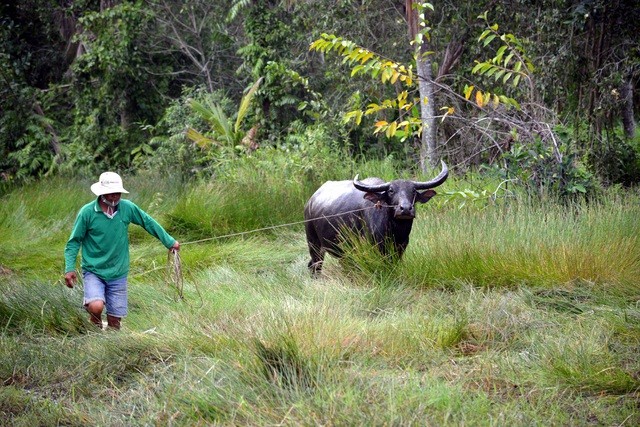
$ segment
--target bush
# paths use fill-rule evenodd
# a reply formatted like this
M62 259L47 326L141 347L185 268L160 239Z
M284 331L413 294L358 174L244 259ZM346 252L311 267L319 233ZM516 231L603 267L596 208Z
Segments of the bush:
M585 196L596 196L600 185L595 176L591 174L580 160L577 152L568 144L562 144L557 147L548 146L539 140L528 145L516 144L504 156L505 168L500 170L503 179L516 179L525 189L529 195L535 195L539 197L549 196L566 201L579 199Z
M640 182L640 134L637 134L635 138L631 140L626 139L621 128L617 128L613 133L607 133L601 141L593 147L588 156L589 163L595 172L603 179L606 184L621 184L625 186L633 185Z

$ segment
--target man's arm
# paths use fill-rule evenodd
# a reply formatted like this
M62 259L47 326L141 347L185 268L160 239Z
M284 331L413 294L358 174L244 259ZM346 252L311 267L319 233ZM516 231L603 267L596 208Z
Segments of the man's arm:
M77 278L75 271L75 267L77 256L86 232L86 222L81 210L77 216L70 236L65 247L64 257L65 255L65 282L68 287L72 288L76 282Z
M180 245L178 241L166 232L166 231L159 223L143 210L132 202L131 203L133 210L131 222L142 227L151 235L160 240L167 249L180 250Z

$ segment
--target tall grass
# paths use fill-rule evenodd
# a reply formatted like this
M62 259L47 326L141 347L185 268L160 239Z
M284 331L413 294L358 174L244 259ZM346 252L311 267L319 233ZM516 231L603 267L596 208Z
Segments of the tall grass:
M2 279L4 291L0 296L0 324L5 333L12 334L39 333L52 334L85 333L89 326L84 316L79 311L79 303L82 297L77 289L70 290L60 284L53 286L49 283L37 282L33 283L13 278L6 280Z
M412 277L411 281L416 285L460 281L486 286L516 286L522 284L544 287L586 281L633 293L637 291L637 279L640 275L640 224L637 220L638 207L637 200L619 202L614 206L595 204L567 208L561 205L538 205L513 203L501 208L478 210L425 210L421 212L411 236L413 242L403 265L403 273Z
M326 172L316 169L298 175L302 160L265 165L266 159L253 159L229 176L205 183L153 182L153 175L130 177L129 198L153 213L182 244L183 300L165 276L167 254L159 242L132 226L129 313L120 332L96 331L81 306L81 285L70 291L58 277L63 248L78 207L91 199L86 182L56 183L52 193L44 183L4 196L0 208L0 242L5 250L0 259L0 419L9 425L556 425L640 425L637 403L640 390L640 311L638 307L640 262L637 195L573 207L513 200L503 204L459 208L441 198L419 208L409 247L402 260L384 259L364 241L354 238L343 261L328 257L322 278L312 279L307 269L308 256L302 224L222 238L215 237L301 220L303 203ZM328 167L326 174L348 178L354 172L391 178L391 162ZM66 204L53 199L66 194Z

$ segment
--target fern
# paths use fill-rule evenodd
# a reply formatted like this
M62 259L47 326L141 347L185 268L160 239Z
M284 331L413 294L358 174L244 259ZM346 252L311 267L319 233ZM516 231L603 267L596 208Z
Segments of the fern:
M227 16L227 20L228 22L233 21L237 17L241 10L247 8L251 5L252 1L250 0L236 0L232 5Z
M234 130L236 133L240 131L240 127L247 113L250 104L263 79L261 76L252 86L247 93L242 99L238 111L238 115L235 123Z
M262 77L254 83L243 97L238 108L237 117L234 122L226 115L222 107L218 104L210 102L206 105L194 99L189 99L188 102L193 111L196 113L211 126L210 132L212 136L208 136L192 128L188 128L185 135L190 140L194 142L201 148L210 148L213 146L224 146L232 148L240 145L247 132L241 129L249 110L250 105L262 81Z

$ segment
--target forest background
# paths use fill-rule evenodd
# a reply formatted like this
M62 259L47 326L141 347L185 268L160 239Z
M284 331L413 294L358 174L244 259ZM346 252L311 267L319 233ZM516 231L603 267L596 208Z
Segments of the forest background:
M0 425L482 425L640 425L640 231L639 212L640 140L637 132L640 10L634 1L565 0L449 1L203 1L27 0L0 3L0 266ZM121 173L131 198L181 241L180 265L141 227L130 228L131 263L128 314L119 332L96 330L82 307L82 286L65 288L63 250L79 207L91 200L90 186L104 169ZM303 204L323 181L367 177L431 179L438 170L443 159L452 171L434 199L420 207L403 261L391 262L360 239L347 240L342 262L328 256L321 278L311 278L303 224Z
M636 130L640 52L637 38L640 12L633 1L564 0L455 2L369 1L122 1L110 0L52 1L32 0L2 3L0 39L0 180L3 189L49 175L95 176L99 171L110 169L128 173L148 169L163 171L185 178L219 176L228 160L272 149L292 158L300 155L312 158L317 150L344 150L350 157L394 159L402 169L424 172L444 159L456 173L481 172L518 183L534 193L553 193L563 197L597 192L611 184L634 185L640 178L640 145ZM313 180L313 160L300 167Z

